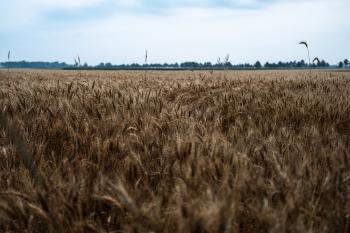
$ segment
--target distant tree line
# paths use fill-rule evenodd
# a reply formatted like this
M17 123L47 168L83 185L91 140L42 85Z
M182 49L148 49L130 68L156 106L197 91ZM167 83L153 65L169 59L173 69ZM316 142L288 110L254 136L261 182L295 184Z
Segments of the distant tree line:
M50 69L60 69L72 67L72 65L69 65L64 62L60 63L61 62L40 62L42 61L36 62L18 61L12 61L8 62L0 63L0 65L4 67L15 68L31 68Z
M166 63L162 64L158 63L148 64L138 64L136 63L130 64L114 65L110 63L102 63L90 68L103 69L146 69L144 68L151 69L158 69L156 68L163 69L260 69L264 68L269 69L295 68L306 68L310 67L304 60L300 60L302 61L280 62L276 63L272 63L266 62L263 66L259 60L253 64L247 63L241 64L237 64L233 65L233 64L229 62L223 63L216 63L212 64L211 62L207 62L201 63L196 62L170 63ZM315 68L320 67L330 67L329 63L328 63L323 60L316 64L312 64L310 66Z
M282 62L274 63L267 62L263 65L259 60L253 64L248 63L232 65L230 61L213 63L209 62L200 63L191 61L192 62L174 63L166 63L140 64L136 63L128 64L115 65L111 63L101 63L95 66L89 66L86 62L82 65L71 65L64 62L31 62L23 61L15 62L15 61L0 63L0 65L4 67L15 68L29 68L52 69L299 69L312 67L313 68L325 68L330 67L337 68L335 67L342 68L349 67L349 63L348 59L344 59L346 60L340 62L335 66L330 66L326 61L322 60L317 62L310 65L303 60L299 61Z
M264 67L267 68L298 68L309 67L310 65L308 64L303 60L299 61L285 62L271 63L265 63ZM329 63L328 63L323 60L322 59L319 63L315 63L311 64L311 67L328 67L330 66Z

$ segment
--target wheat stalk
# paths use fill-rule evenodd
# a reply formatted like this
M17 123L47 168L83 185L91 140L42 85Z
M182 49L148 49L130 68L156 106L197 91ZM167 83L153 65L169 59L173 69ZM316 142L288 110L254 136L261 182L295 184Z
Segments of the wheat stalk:
M148 53L147 49L146 48L145 57L145 63L146 67L145 65L144 79L145 83L147 80L147 67Z
M9 64L10 66L9 61L10 63L10 59L11 53L9 49L7 57L8 59L7 67L8 73L8 79L10 77Z
M310 66L311 62L310 56L308 43L306 41L302 41L298 43L301 45L304 45L306 47L308 54L309 64Z
M308 63L310 76L311 78L311 61L309 49L308 43L306 41L302 41L298 43L301 45L304 45L306 47L308 54L308 55L309 65Z
M78 74L81 79L81 69L80 71L81 61L79 55L77 55L77 58L74 58L75 64L74 66L77 67L78 71Z
M220 67L222 65L221 58L219 56L217 59L217 65Z
M9 139L12 142L16 148L18 154L19 154L22 161L25 166L29 171L31 176L34 181L35 184L41 186L44 190L48 190L47 189L46 183L44 179L37 168L35 162L31 153L25 142L21 136L19 134L14 126L10 124L4 113L0 110L0 124L2 128L6 131Z
M320 63L320 61L318 57L316 57L313 59L313 63L317 62L317 65L321 64Z
M224 60L224 68L226 71L228 67L227 67L229 63L229 56L230 58L229 54L227 54Z

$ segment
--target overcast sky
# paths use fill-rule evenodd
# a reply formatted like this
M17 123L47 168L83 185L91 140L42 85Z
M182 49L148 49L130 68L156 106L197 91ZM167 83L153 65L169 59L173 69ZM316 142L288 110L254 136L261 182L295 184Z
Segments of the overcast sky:
M202 62L207 61L216 62L218 56L225 57L229 53L232 64L258 61L271 62L307 59L307 54L304 48L297 43L303 39L309 42L311 56L326 60L333 64L350 56L350 21L349 16L350 0L201 0L44 0L0 0L0 61L6 60L8 50L12 51L12 60L45 61L64 61L72 64L75 56L79 55L82 61L94 65L102 61L117 64L124 63L143 62L146 48L149 52L149 62L156 63L192 61Z

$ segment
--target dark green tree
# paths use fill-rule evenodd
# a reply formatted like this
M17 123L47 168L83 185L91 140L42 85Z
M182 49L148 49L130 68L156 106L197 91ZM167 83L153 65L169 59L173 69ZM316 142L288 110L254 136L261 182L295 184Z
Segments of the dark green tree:
M349 64L349 63L348 59L346 59L344 60L344 64L347 68Z
M260 62L261 61L257 61L254 65L255 68L260 69L262 66Z

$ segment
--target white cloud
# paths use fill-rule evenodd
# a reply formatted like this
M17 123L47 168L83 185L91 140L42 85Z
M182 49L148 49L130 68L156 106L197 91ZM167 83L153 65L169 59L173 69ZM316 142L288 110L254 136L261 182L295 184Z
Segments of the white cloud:
M312 55L336 62L339 57L346 56L344 49L350 47L341 39L340 35L348 35L349 24L343 23L347 15L345 6L350 5L344 1L329 3L322 1L313 1L307 3L299 2L295 3L291 2L277 4L262 10L251 10L247 11L203 8L184 8L175 10L167 16L157 15L140 15L136 17L127 14L115 16L82 26L79 33L80 37L84 42L80 44L76 43L80 50L85 52L85 58L91 58L90 62L96 62L102 57L106 60L117 62L131 62L135 61L142 62L142 55L145 48L149 48L151 61L156 62L192 60L204 61L208 60L215 62L217 56L223 56L230 52L232 62L252 62L258 59L263 61L294 60L305 59L305 51L297 45L300 40L308 40L310 44ZM71 38L77 32L75 28L70 31L66 31L67 37ZM339 49L341 43L343 48Z
M82 7L92 6L98 4L100 4L107 1L105 0L55 0L25 0L27 1L19 0L12 0L12 4L19 6L23 4L23 5L36 7L43 8L57 8L55 7L61 8Z
M51 27L47 26L43 29L33 29L28 35L14 34L24 38L17 39L16 43L21 45L21 50L17 51L17 56L30 60L67 60L79 53L84 61L95 64L101 61L117 63L143 62L144 49L148 48L150 62L176 62L188 60L207 61L215 62L218 56L225 56L228 52L233 63L261 61L296 60L305 59L305 51L297 45L299 40L309 40L312 56L317 56L333 63L345 58L350 48L348 41L350 34L350 23L347 19L347 11L350 7L350 2L346 0L316 0L312 1L281 1L264 8L245 10L223 8L197 7L178 7L162 15L119 11L115 14L105 16L94 20L63 23L60 27ZM98 5L101 0L88 0L85 4L80 0L76 0L68 5L57 3L56 7L67 8L76 7L80 4L87 6ZM24 6L21 12L27 20L41 21L34 14L26 14ZM138 0L131 1L119 0L118 4L123 5L141 6ZM244 4L253 4L254 0L237 0ZM8 42L7 47L15 47L17 44ZM9 48L0 48L1 53ZM0 32L5 30L0 24ZM45 3L48 8L50 3Z
M112 5L114 7L131 8L141 6L142 0L12 0L1 3L0 14L0 31L7 31L9 32L21 30L26 28L38 25L46 25L45 18L53 12L57 12L64 13L64 12L77 13L84 9L91 8L93 13L93 8L104 7L108 10L108 5ZM91 17L88 14L87 17Z
M130 7L135 6L141 4L141 0L29 0L33 5L41 7L58 8L76 8L87 7L96 6L104 4L110 4L112 3L116 5L122 6L126 6Z

